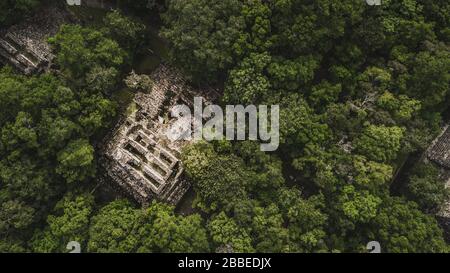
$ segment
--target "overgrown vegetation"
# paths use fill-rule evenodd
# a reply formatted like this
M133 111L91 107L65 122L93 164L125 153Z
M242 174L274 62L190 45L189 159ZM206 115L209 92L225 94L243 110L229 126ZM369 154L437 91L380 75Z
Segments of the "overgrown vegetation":
M254 0L168 0L165 6L157 5L164 24L160 34L170 42L171 61L184 70L194 83L208 83L223 87L222 104L280 104L280 148L274 153L262 153L257 142L200 142L185 149L183 161L196 193L194 204L197 213L187 216L175 214L173 207L155 202L143 210L122 199L105 204L98 203L92 191L97 179L94 142L112 123L118 108L111 99L145 39L144 25L118 12L109 13L101 26L66 25L50 40L60 73L28 77L19 75L6 66L0 73L0 218L0 252L65 252L67 243L74 240L81 243L83 252L193 252L222 251L249 252L364 252L367 241L379 241L386 252L446 252L450 249L434 216L449 196L435 166L420 163L411 171L399 197L389 191L394 174L409 154L423 152L439 132L449 103L450 58L449 39L450 4L444 0L430 1L418 0L384 1L380 7L367 6L364 1ZM11 14L34 7L36 1L6 1L8 14L0 7L0 23L10 23ZM142 16L141 0L129 9Z

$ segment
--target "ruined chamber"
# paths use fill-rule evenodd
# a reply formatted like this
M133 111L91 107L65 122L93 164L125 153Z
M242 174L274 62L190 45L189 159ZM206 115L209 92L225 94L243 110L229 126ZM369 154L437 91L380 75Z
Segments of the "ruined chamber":
M108 180L130 195L141 204L145 205L155 199L175 205L177 204L189 188L190 184L183 174L183 165L180 159L181 149L191 142L181 137L177 139L169 138L166 133L178 119L171 117L170 112L176 105L183 104L193 108L193 97L202 97L207 105L218 97L216 92L211 89L194 89L186 82L178 71L165 65L161 65L151 76L153 83L151 90L144 92L136 92L132 105L134 109L130 115L120 119L114 130L107 137L101 149L102 156L100 161ZM192 124L190 118L184 122Z

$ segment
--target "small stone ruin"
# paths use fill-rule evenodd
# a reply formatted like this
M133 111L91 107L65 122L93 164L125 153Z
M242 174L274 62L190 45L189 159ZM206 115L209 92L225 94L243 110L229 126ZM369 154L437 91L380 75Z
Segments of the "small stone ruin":
M39 11L32 17L16 25L11 26L7 29L0 29L0 63L9 64L21 72L27 75L48 70L54 57L47 41L48 38L56 34L61 25L72 20L69 13L63 9L53 8L47 8Z

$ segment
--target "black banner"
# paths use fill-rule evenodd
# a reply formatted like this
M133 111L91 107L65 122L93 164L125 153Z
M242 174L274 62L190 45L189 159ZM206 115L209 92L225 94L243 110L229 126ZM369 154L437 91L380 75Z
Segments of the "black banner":
M94 270L104 272L114 271L125 272L258 272L305 272L329 270L333 272L340 269L347 271L352 270L363 272L384 272L388 269L392 269L392 265L400 266L404 270L408 268L416 268L424 264L433 265L444 264L448 256L444 255L398 254L90 254L82 253L75 254L0 254L0 262L4 265L11 262L11 268L20 269L24 266L34 271L42 266L42 270L54 270L60 272L68 271L81 272L90 272Z

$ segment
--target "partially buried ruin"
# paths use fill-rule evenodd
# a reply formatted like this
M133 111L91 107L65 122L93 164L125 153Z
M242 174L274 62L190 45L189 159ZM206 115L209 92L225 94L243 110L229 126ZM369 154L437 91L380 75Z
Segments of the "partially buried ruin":
M0 63L9 64L24 74L28 75L48 70L51 66L54 56L51 52L51 48L47 42L48 38L56 34L62 24L69 22L73 20L69 13L65 9L51 8L45 8L36 13L34 16L16 25L11 26L7 29L0 29Z
M144 92L139 92L135 95L132 107L134 109L130 115L122 118L114 129L103 143L101 164L109 179L112 183L117 185L141 204L146 205L154 199L176 205L187 191L190 186L183 174L183 167L180 157L181 149L191 141L181 139L169 139L165 133L177 120L169 114L172 108L179 104L183 104L193 108L193 96L199 96L204 98L206 104L215 100L219 95L212 89L193 89L176 70L165 65L161 65L151 76L153 83L151 90Z
M444 181L446 181L446 187L450 187L450 126L448 125L444 127L442 132L433 142L426 152L426 161L430 161L439 166L441 172L441 176ZM449 239L450 239L450 199L441 209L437 216L441 223L443 225Z

